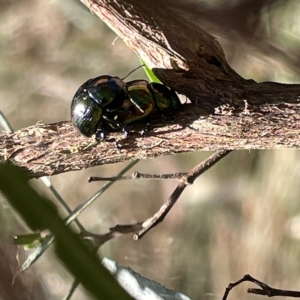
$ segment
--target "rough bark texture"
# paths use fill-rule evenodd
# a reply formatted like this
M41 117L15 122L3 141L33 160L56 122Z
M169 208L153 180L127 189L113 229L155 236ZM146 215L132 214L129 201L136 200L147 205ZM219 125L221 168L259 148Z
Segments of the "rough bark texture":
M111 133L110 138L116 138L121 148L120 152L112 141L98 143L92 139L86 139L75 132L70 123L65 122L47 125L38 125L22 129L15 133L2 136L0 142L0 162L11 158L18 164L28 169L32 176L37 177L48 174L53 174L132 159L142 159L183 152L193 152L201 150L234 149L269 149L293 147L299 147L300 117L300 85L291 85L269 82L257 83L252 80L245 80L230 67L217 40L197 26L176 15L163 5L159 6L147 0L142 1L132 0L101 0L95 1L81 0L88 8L110 26L149 66L163 83L189 98L192 103L183 105L182 109L173 112L174 124L164 124L160 118L152 119L149 130L144 137L137 132L143 128L143 124L134 124L135 133L130 133L127 139L120 133Z

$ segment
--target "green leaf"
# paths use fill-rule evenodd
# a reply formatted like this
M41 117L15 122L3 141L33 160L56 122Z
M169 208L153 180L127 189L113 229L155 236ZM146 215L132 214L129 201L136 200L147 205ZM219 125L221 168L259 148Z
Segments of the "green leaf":
M151 69L147 66L143 60L139 57L139 59L142 65L144 65L144 67L143 68L146 74L149 79L150 83L151 82L161 83L161 82L155 75Z
M30 245L37 242L41 242L40 241L42 238L40 233L30 233L32 234L28 234L18 235L14 237L14 244L19 245L23 245L25 246Z

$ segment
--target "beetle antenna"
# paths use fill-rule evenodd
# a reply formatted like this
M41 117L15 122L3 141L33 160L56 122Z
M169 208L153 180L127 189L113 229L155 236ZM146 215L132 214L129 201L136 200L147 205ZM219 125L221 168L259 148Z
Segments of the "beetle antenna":
M146 64L143 64L139 66L134 69L128 73L125 77L121 79L122 81L132 74L134 72L139 69L146 66L144 65Z

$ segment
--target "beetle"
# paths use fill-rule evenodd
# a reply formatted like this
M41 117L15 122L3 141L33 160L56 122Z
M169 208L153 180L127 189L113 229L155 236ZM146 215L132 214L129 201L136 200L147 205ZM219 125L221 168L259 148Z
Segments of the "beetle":
M125 125L127 125L139 120L144 119L148 116L155 111L160 111L162 114L168 110L172 108L178 108L181 104L179 99L176 93L164 85L159 83L150 83L145 80L134 80L126 83L127 91L129 98L124 101L122 107L124 109L117 111L114 117L110 117L110 119L116 120Z
M89 137L96 133L98 127L102 121L103 111L104 110L111 112L118 110L122 106L123 102L126 97L126 83L119 78L108 75L103 75L92 79L90 79L80 86L73 98L71 105L71 119L73 124L79 131L82 134Z
M122 79L108 75L104 75L88 80L78 89L73 98L71 105L71 117L73 125L78 129L80 133L88 137L96 134L96 138L104 139L109 131L109 127L113 129L121 129L127 133L126 126L138 120L148 117L153 112L157 110L163 112L171 108L177 108L181 105L176 93L162 84L156 83L150 83L145 80L136 80L125 83Z

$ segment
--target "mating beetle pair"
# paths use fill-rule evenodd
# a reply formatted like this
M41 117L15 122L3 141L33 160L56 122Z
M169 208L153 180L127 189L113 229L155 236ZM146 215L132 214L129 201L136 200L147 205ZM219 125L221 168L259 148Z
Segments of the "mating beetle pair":
M109 128L114 129L121 129L126 132L126 126L138 120L146 118L153 112L158 110L164 112L171 108L178 108L181 104L178 97L175 92L171 90L163 84L155 83L150 83L145 80L136 80L125 83L121 78L107 75L103 75L87 81L80 87L74 96L71 105L71 117L73 125L84 135L89 137L96 133L96 138L105 139Z

